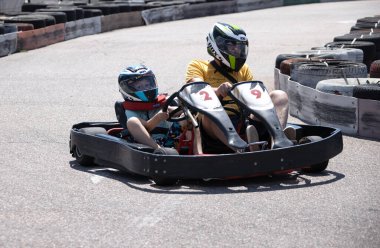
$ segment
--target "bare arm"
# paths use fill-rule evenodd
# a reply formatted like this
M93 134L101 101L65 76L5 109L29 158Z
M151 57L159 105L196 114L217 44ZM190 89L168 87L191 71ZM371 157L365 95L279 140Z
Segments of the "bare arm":
M168 117L168 113L160 111L156 114L150 119L147 121L140 119L141 122L148 132L150 132L162 121L166 120Z

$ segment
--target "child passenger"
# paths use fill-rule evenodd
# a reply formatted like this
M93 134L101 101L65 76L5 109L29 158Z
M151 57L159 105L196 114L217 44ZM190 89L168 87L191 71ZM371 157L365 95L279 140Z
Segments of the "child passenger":
M149 68L143 65L133 65L122 70L118 78L119 86L119 90L125 101L124 103L125 113L127 117L127 128L130 134L136 142L147 145L155 149L162 147L174 147L177 140L181 134L183 129L187 130L187 124L182 127L178 123L168 122L169 113L162 111L162 107L165 101L165 96L161 95L158 95L158 88L155 75ZM193 153L197 153L196 148ZM172 110L169 106L168 111ZM189 139L191 135L187 134Z

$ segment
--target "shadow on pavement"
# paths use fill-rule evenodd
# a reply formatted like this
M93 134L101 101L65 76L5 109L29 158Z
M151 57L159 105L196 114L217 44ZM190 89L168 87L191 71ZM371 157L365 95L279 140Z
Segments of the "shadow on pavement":
M226 180L217 179L181 180L174 185L165 187L159 186L146 177L135 174L132 174L108 168L95 166L93 167L86 167L79 164L74 160L69 162L71 168L76 170L119 181L134 189L140 190L145 192L173 194L221 194L246 193L272 191L295 189L308 187L312 187L329 184L343 179L345 175L337 172L326 170L321 173L317 173L313 174L309 173L293 172L289 174L261 176L249 178Z

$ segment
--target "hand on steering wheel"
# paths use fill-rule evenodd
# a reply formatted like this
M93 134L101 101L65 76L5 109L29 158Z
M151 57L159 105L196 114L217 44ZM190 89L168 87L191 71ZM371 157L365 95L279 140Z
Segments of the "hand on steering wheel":
M182 106L179 106L173 110L169 112L169 116L167 119L167 121L172 122L178 122L187 119L187 116L183 114L179 115L179 112L183 111L183 110ZM162 110L163 112L167 112L170 104L176 100L173 100L177 97L178 93L179 92L176 92L170 96L166 101L163 106Z

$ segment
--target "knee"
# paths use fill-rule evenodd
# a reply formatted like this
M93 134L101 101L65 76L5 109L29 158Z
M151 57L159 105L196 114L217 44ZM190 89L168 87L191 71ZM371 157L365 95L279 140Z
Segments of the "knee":
M281 90L275 90L270 93L270 96L272 100L274 105L277 106L284 106L288 105L288 97L287 93Z
M140 121L137 117L132 117L128 119L127 122L127 128L130 130L132 130L139 126L141 122Z

